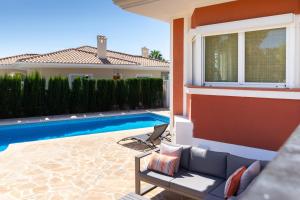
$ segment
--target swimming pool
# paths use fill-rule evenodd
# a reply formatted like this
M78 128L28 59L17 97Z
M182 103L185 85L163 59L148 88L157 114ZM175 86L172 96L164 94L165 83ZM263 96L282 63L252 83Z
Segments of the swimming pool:
M152 127L159 124L169 123L169 118L159 115L151 113L144 113L140 114L136 114L122 115L106 117L96 117L80 119L63 120L57 121L52 121L33 123L20 124L8 125L0 125L0 151L5 150L9 144L41 140L45 140L57 138L70 137L74 136L92 134L116 131L140 128Z

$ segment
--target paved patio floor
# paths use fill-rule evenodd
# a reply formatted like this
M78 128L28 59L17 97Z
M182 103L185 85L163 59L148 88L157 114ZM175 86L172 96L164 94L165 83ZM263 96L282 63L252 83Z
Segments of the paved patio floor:
M133 130L74 137L42 141L23 143L10 145L6 150L0 153L0 200L22 199L53 200L60 200L64 199L73 200L91 200L95 199L100 200L110 200L117 199L130 192L134 192L134 156L142 151L147 147L134 143L127 143L121 146L115 142L126 136L143 133L152 129L137 129ZM185 199L185 198L160 189L156 189L145 196L152 199Z

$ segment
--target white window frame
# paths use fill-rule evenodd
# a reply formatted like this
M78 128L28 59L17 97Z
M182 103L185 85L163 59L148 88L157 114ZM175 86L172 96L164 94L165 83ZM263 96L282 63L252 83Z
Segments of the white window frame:
M136 74L136 78L152 78L152 74Z
M295 71L295 51L296 47L295 45L296 41L295 14L285 14L283 15L279 15L245 20L202 26L197 27L195 32L196 48L196 55L201 55L200 58L192 58L196 62L194 67L193 65L193 83L196 85L218 87L249 87L280 88L293 87L295 83L293 72ZM286 28L286 83L263 83L245 82L245 32L257 31L262 30L276 29L279 28ZM236 32L238 35L238 82L206 82L205 79L205 36L213 36L227 34L231 34ZM198 76L200 71L200 77ZM198 74L194 74L196 72Z

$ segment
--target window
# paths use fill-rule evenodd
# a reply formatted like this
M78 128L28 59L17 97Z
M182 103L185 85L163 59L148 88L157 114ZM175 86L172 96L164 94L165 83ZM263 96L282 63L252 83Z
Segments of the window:
M69 81L69 85L72 86L72 81L73 83L74 79L79 78L84 78L89 79L93 78L93 75L91 74L69 74L69 79L68 77Z
M245 34L245 82L259 82L278 83L282 83L286 82L286 31L283 27L282 29L276 29L259 31L247 32Z
M169 80L169 72L161 72L161 78L164 80Z
M286 80L286 28L273 29L243 32L229 34L206 36L204 37L203 48L204 52L203 57L204 73L204 85L221 85L225 83L235 85L251 85L255 84L266 85L274 87L285 86Z
M152 76L152 74L138 74L137 73L136 78L151 78Z
M209 82L238 82L238 34L226 34L228 35L209 36L205 38L205 80Z

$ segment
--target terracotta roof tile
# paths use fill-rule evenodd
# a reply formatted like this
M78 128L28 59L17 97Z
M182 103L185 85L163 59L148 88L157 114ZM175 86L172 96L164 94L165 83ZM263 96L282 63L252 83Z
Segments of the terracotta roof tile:
M23 54L21 55L12 56L10 57L0 58L0 65L5 65L14 64L17 60L27 58L38 55L39 54Z
M154 66L161 67L168 67L169 65L169 63L164 61L157 60L149 58L147 58L137 55L133 55L119 52L108 50L107 52L107 56L109 57L113 57L126 60L131 62L135 62L141 65L146 66L151 66L156 67ZM97 52L97 48L89 46L84 46L82 47L76 48L82 50L96 54Z
M35 63L51 63L72 64L111 64L115 65L119 64L124 65L130 65L135 64L135 63L113 58L108 57L107 59L100 59L95 56L95 54L84 51L77 49L66 49L64 50L55 52L47 54L44 54L23 59L20 59L16 62Z
M168 62L151 59L140 56L127 54L119 52L111 51L107 51L107 59L99 59L97 56L97 50L95 47L87 46L82 46L82 47L66 49L46 54L27 54L10 57L0 59L0 64L26 63L48 63L71 64L105 64L110 65L108 64L115 65L138 65L152 67L166 67L170 66Z

